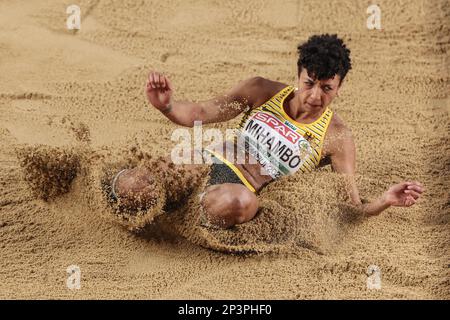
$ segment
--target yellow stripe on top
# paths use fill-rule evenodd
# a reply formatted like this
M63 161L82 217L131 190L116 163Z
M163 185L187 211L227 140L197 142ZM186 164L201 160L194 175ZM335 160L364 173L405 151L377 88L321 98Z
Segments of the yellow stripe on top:
M229 167L235 173L248 189L254 193L256 193L256 191L255 189L243 175L237 167L219 154L210 150L206 149L204 150L208 152L211 154L215 157L217 158Z
M259 111L264 107L271 110L272 112L277 113L281 118L283 114L279 112L279 106L276 105L275 99L281 95L285 94L286 90L289 87L285 87L287 88L282 89L271 98L259 107L252 109L245 114L237 127L237 129L242 129L246 121L250 116Z
M321 116L313 122L308 124L304 124L296 121L289 116L284 109L283 105L284 101L296 88L292 86L287 86L281 90L265 103L259 107L252 110L244 116L237 128L242 129L248 118L253 114L261 110L266 110L272 113L281 120L285 120L294 125L297 129L296 131L311 143L312 149L312 153L309 159L304 164L301 169L302 172L311 171L319 165L321 157L324 139L333 115L333 111L327 107Z
M264 146L266 151L271 150L273 145L265 141L266 137L272 136L271 140L281 133L283 146L279 145L278 153L271 154L278 164L276 167L270 163L271 159L265 158L265 154L260 154L262 161L258 160L262 167L270 169L266 172L275 179L283 175L292 174L298 170L302 172L309 172L315 169L319 164L321 159L323 144L327 130L333 116L333 111L327 107L320 117L312 123L306 124L298 122L290 117L284 109L283 104L285 100L296 88L288 85L259 107L250 110L245 113L236 129L244 136L249 139L249 148L254 152L259 152L253 145L261 142L260 146ZM234 172L249 190L256 192L254 188L234 164L212 150L205 149L224 163ZM299 150L299 154L293 153L288 154L286 150ZM236 133L234 137L234 143L236 146L238 137ZM278 126L285 129L275 129L274 125ZM308 150L308 154L300 153L301 151ZM297 134L297 138L293 139L294 132ZM300 162L289 162L293 159ZM305 150L305 144L309 146ZM291 135L287 135L290 131Z
M312 145L313 154L310 160L314 163L312 167L308 160L304 165L308 164L308 171L312 170L319 164L321 157L322 150L326 132L331 121L333 115L333 111L327 107L320 117L312 123L306 124L298 122L290 117L285 111L283 107L283 103L286 98L295 89L293 86L289 86L280 92L280 93L275 99L277 103L278 111L282 113L285 119L286 119L293 124L300 130L297 131L305 137L311 136L313 140Z

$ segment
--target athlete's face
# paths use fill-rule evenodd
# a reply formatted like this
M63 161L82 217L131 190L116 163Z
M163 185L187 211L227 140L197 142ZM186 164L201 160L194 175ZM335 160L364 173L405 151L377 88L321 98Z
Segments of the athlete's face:
M309 76L307 70L303 67L299 77L298 90L299 100L302 107L306 110L310 111L319 109L323 109L327 107L337 95L340 88L340 76L336 74L333 78L322 80L316 80L313 76Z

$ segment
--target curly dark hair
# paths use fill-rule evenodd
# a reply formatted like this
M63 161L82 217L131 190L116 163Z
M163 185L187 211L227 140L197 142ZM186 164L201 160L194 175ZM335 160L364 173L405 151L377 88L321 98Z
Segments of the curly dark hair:
M340 77L341 82L351 68L350 50L347 48L342 39L338 38L336 34L331 35L327 34L320 35L313 35L306 42L301 44L297 47L299 55L299 58L297 63L299 76L303 67L307 69L308 75L320 80L333 78L337 73Z

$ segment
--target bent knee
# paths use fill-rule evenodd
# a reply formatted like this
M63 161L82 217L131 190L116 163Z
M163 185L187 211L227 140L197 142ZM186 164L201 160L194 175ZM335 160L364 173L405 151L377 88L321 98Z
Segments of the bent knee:
M255 195L247 193L241 194L235 194L233 197L234 208L231 213L234 215L236 224L241 224L249 221L255 216L257 209L257 199Z
M244 187L240 188L242 186L229 186L225 185L218 188L214 188L208 195L207 206L209 215L213 218L218 218L226 221L226 226L232 226L236 224L241 224L250 221L256 214L258 207L258 201L256 195Z

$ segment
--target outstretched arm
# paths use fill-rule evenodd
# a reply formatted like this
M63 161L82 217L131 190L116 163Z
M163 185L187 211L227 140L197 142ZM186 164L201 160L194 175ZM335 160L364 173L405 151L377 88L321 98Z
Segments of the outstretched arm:
M345 175L347 191L349 195L351 203L359 209L365 214L370 216L377 215L391 206L409 207L415 204L420 196L424 191L423 185L416 181L411 181L399 183L391 186L379 197L375 200L369 203L362 203L359 194L355 180L356 164L356 150L353 138L349 129L344 127L336 140L335 146L331 155L331 162L333 170L337 172Z
M262 81L262 77L253 77L242 81L225 93L209 100L200 102L178 101L173 101L172 97L174 89L168 77L158 72L150 72L146 86L146 93L148 100L155 108L159 110L171 121L182 126L193 127L195 121L200 121L205 124L227 121L235 117L249 107L253 107L258 91L258 87Z

